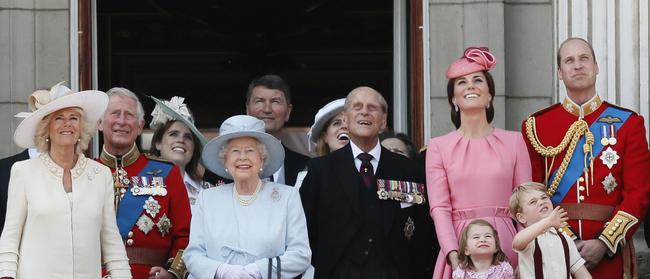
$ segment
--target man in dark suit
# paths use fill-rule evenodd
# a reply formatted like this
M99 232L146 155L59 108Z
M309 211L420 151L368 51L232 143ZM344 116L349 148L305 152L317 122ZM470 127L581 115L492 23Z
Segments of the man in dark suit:
M14 163L20 161L29 159L30 156L27 148L25 150L17 154L4 158L0 160L0 233L2 230L4 225L6 213L7 200L8 190L8 186L10 175L11 169Z
M280 76L268 74L254 80L249 84L246 96L246 113L259 119L264 121L266 126L266 132L280 139L281 133L285 124L289 119L292 108L290 90L288 85ZM284 166L274 174L272 179L276 182L286 184L291 186L295 185L297 173L304 169L306 163L309 158L290 149L283 144L285 152L285 157Z
M438 249L433 225L428 213L428 204L415 204L391 199L383 200L379 198L378 179L423 183L424 179L422 171L412 160L381 147L378 137L380 131L386 127L387 117L387 103L380 93L369 87L359 87L350 92L346 99L344 111L350 135L350 143L340 149L322 157L312 159L308 164L309 171L302 184L300 192L306 216L312 254L312 264L315 268L315 278L431 278L434 259Z

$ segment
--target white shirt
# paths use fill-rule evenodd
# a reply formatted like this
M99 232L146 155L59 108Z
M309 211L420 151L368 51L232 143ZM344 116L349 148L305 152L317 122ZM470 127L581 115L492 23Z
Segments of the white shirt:
M520 278L535 278L534 258L533 254L535 250L541 247L544 278L564 278L566 272L566 268L564 254L564 249L561 241L558 237L558 233L553 227L542 234L536 237L540 247L535 247L534 240L529 243L524 250L520 251L515 250L519 256L519 268ZM569 251L569 258L570 272L573 273L583 266L585 261L580 255L572 239L561 233L559 234L567 240Z
M377 142L375 146L368 152L366 152L374 158L370 161L373 167L373 172L376 174L377 169L380 156L381 152L381 146L379 140L377 140ZM357 170L359 170L361 166L362 162L357 156L362 153L364 153L364 151L360 149L357 145L355 145L353 141L350 141L350 143L355 164Z

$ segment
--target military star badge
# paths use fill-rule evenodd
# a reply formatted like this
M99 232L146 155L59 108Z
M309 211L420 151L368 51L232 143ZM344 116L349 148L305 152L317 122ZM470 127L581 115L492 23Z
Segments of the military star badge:
M151 215L154 219L159 212L161 207L157 200L150 196L143 206L143 207L149 215Z
M617 163L617 161L620 157L615 150L614 150L610 147L609 147L604 151L603 151L600 157L600 158L604 164L608 166L609 170L610 169Z
M617 183L615 179L611 173L609 173L609 175L605 177L605 178L602 183L604 188L607 193L608 194L609 194L614 191L614 190L617 186Z
M136 223L136 224L141 231L146 235L153 228L154 224L153 220L146 215L144 214L142 214Z
M411 217L408 217L404 227L403 229L404 235L408 241L409 240L410 240L413 235L414 235L415 225Z
M159 230L159 231L163 237L167 234L168 234L172 226L171 221L167 216L166 214L163 214L157 223L158 224L156 224Z

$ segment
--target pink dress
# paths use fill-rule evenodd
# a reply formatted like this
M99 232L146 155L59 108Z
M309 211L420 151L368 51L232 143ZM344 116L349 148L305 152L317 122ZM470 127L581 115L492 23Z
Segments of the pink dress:
M482 273L469 270L465 270L460 267L453 271L453 278L468 279L514 279L514 272L512 267L509 263L505 262L501 262L497 265L492 265L488 271Z
M508 203L513 188L520 183L531 181L531 166L527 149L521 134L495 128L491 134L483 138L475 139L463 138L457 131L429 140L427 147L426 164L426 181L430 208L430 214L433 218L440 247L433 278L451 278L452 271L446 260L447 254L454 250L458 250L460 232L472 219L481 218L492 224L498 232L502 249L516 270L517 256L512 249L512 241L517 231L509 214Z

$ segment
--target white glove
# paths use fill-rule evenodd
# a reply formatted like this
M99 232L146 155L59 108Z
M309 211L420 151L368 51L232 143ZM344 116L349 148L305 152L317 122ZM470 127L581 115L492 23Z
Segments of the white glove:
M224 263L219 266L216 273L216 279L247 279L251 278L251 277L244 267L245 266L239 265L234 265L226 264Z
M252 278L257 279L262 279L262 276L257 265L254 263L252 263L245 266L244 267L244 268Z

